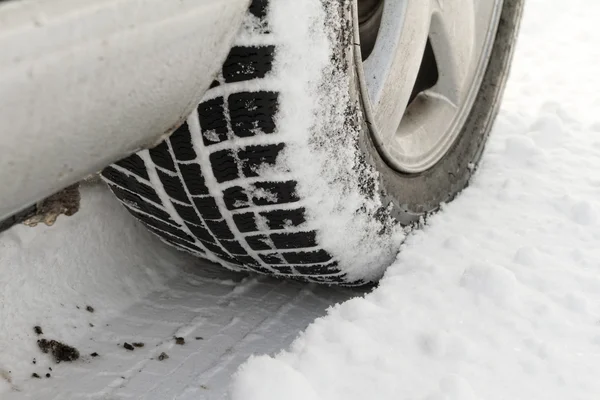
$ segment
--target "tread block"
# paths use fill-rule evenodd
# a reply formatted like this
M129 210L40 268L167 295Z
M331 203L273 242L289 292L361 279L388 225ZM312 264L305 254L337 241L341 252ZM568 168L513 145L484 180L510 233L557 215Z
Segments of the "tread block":
M205 255L206 251L205 250L198 247L191 243L181 240L177 239L179 238L161 236L164 240L173 245L177 247L183 248L183 249L192 251L201 255Z
M236 160L236 156L234 152L230 150L222 150L210 154L210 160L214 175L218 183L221 183L239 178L238 164Z
M321 263L329 261L332 259L332 256L324 250L320 250L301 252L293 252L283 253L282 255L288 263L293 264L304 264Z
M154 164L169 171L176 172L174 161L170 153L167 142L163 141L157 146L149 150L149 154Z
M287 266L273 266L273 270L274 268L278 273L287 275L292 274L293 274L293 271L291 267Z
M267 14L267 12L268 0L253 0L249 8L249 11L254 15L259 18L264 18Z
M166 240L172 243L176 243L177 245L194 246L194 243L172 235L168 234L146 224L146 228L153 233Z
M267 224L269 228L274 230L279 229L283 229L287 227L296 227L306 222L305 215L305 208L297 208L299 209L287 210L277 210L266 212L261 212L260 216L266 219Z
M239 242L234 240L220 240L221 245L231 254L234 255L248 255L247 251L243 248Z
M165 211L153 205L142 198L142 197L113 185L108 185L112 191L122 202L131 206L139 210L147 213L157 217L158 218L175 224L171 219L170 215Z
M166 223L162 221L148 216L144 214L133 212L135 211L130 210L130 213L146 225L168 233L179 238L186 240L192 243L194 242L194 238L190 236L179 228Z
M145 164L142 158L138 154L134 154L126 158L115 163L116 165L129 171L139 176L144 179L149 180L149 178Z
M250 267L256 270L261 270L259 269L265 270L260 272L270 272L262 267L261 267L259 262L255 259L253 257L244 255L243 256L239 255L241 256L236 256L236 259L245 266Z
M230 95L228 99L228 104L230 112L231 126L233 133L239 137L247 137L254 136L259 133L270 134L274 132L276 127L274 117L278 110L278 92L258 91L260 92L241 92Z
M242 266L242 262L241 264L238 260L231 256L223 256L222 259L226 262L232 264L237 267Z
M206 188L205 180L200 167L198 164L178 164L179 170L186 186L191 195L208 195L209 193L207 186Z
M313 247L317 246L316 233L317 232L313 231L308 232L282 233L271 234L270 238L277 249L282 249L305 248Z
M213 242L210 242L202 241L202 245L206 247L209 251L222 258L226 257L230 257L223 249L222 247L217 244Z
M222 215L213 197L194 197L193 200L194 204L205 220L213 219L222 219Z
M341 275L323 276L316 276L310 277L310 280L317 283L326 283L324 284L330 283L334 284L333 283L337 284L342 283L346 283L347 281L346 279L347 275L345 274L339 274Z
M225 115L225 101L223 97L218 97L201 103L198 107L198 111L201 130L202 131L203 143L207 146L225 141L228 139L228 130L227 121Z
M258 177L260 168L266 165L275 166L277 158L281 152L285 147L284 143L277 144L256 146L249 146L239 151L238 152L238 156L242 164L242 172L245 177Z
M103 170L101 174L107 179L124 188L127 188L145 198L158 204L161 204L160 199L152 187L141 182L134 177L124 174L109 166Z
M249 207L249 199L243 187L238 186L234 186L223 191L223 198L227 208L231 210L241 209Z
M259 256L266 264L273 265L277 265L284 264L286 263L284 259L282 258L280 254L275 253L272 253L268 254L260 254Z
M210 242L214 244L215 240L211 233L206 228L202 226L189 223L185 223L187 227L193 235L198 239L204 242Z
M162 183L166 193L172 198L179 201L184 203L189 204L189 199L182 183L178 176L172 176L165 173L159 170L157 170L158 175Z
M219 239L234 239L235 237L233 233L229 228L226 221L222 220L206 220L205 223L211 232Z
M189 222L195 224L201 225L202 221L200 217L194 208L190 205L184 205L176 203L171 203L176 210L178 214L185 222Z
M275 46L270 45L268 46L234 46L231 50L222 68L223 77L227 83L238 82L263 78L271 71L274 58Z
M340 272L337 262L331 262L333 263L328 263L320 265L303 265L295 266L296 271L300 274L305 275L328 275L335 274Z
M180 161L192 161L196 159L196 154L194 150L188 125L184 123L170 136L168 140L170 144L176 159Z
M261 250L271 250L272 246L270 245L268 237L264 235L258 235L254 236L249 236L245 238L249 246L254 250L260 251Z
M255 189L252 193L252 200L255 205L264 205L290 203L300 201L296 193L297 181L286 181L284 182L258 182L253 185Z
M234 222L241 233L245 233L258 231L258 229L254 213L248 212L250 213L237 214L233 215Z
M257 266L251 266L247 268L249 268L256 272L268 275L272 275L272 271L259 265L255 265Z

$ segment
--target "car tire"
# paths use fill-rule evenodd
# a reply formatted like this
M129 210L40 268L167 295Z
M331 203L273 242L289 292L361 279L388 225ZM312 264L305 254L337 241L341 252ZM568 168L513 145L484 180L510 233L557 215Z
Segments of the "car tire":
M440 204L452 200L466 185L481 154L498 108L511 61L523 0L505 0L489 62L476 99L457 139L441 160L421 174L405 174L391 167L380 153L372 137L357 70L355 38L352 13L356 10L351 0L254 0L234 45L219 74L197 108L182 126L157 147L139 152L103 170L102 176L125 207L163 241L190 253L230 268L325 284L359 285L378 280L394 259L410 225L439 208Z

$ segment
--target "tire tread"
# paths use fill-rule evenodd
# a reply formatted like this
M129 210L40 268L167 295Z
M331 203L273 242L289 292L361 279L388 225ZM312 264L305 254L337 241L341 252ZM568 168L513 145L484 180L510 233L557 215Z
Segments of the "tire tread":
M296 192L297 182L293 177L279 181L261 178L265 169L274 166L286 147L284 138L271 144L243 145L237 139L266 135L276 138L278 134L277 121L280 97L274 90L242 91L216 96L211 94L211 90L227 93L227 85L251 80L258 85L271 74L277 51L276 45L262 44L255 46L233 46L219 75L191 117L166 140L148 152L148 157L134 155L115 164L141 179L122 173L112 166L104 170L103 175L116 196L125 204L130 213L166 242L198 256L220 259L225 265L257 272L320 283L345 283L334 258L319 245L319 234L307 225L306 210L302 205L293 206L302 200ZM268 0L253 0L248 11L263 22L268 13ZM202 157L207 157L211 170L203 170ZM154 182L156 190L152 187L150 176L158 177ZM268 35L268 30L263 29L262 34ZM168 209L175 210L174 216Z

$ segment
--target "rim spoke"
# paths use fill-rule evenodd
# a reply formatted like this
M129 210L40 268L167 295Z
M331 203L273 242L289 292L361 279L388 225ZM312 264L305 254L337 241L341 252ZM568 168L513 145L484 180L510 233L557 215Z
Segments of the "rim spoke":
M475 49L475 37L476 33L475 24L475 13L474 0L433 0L434 8L431 23L430 38L436 58L439 74L439 80L432 90L456 105L460 104L465 98L470 87L473 70L477 64L476 60L477 56Z
M419 70L421 60L429 32L431 9L429 1L417 0L391 0L386 1L379 34L380 38L389 38L389 40L378 40L371 55L364 63L365 77L377 127L381 135L381 144L384 145L392 140L405 110Z
M364 62L356 61L363 67L359 69L359 78L366 116L375 145L388 164L400 172L417 173L424 171L436 164L451 147L468 115L484 75L493 44L503 0L385 0L379 32L373 36L376 40L372 53ZM380 0L358 0L362 2L363 16ZM355 13L357 17L361 16L357 9Z
M420 171L424 168L423 161L429 157L437 157L436 151L440 149L438 140L444 140L444 136L440 136L437 132L447 129L446 123L457 112L457 107L444 96L429 90L419 94L409 106L400 124L395 140L395 146L391 146L393 156L398 160L413 167L406 167L404 172L415 173ZM431 149L427 157L423 157L423 148Z

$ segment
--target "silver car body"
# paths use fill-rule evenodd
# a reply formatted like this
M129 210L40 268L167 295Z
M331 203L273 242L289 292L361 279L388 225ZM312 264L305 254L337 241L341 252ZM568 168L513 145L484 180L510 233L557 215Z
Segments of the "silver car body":
M71 184L111 163L137 150L157 143L181 123L198 102L225 58L250 0L19 0L0 3L0 142L0 220Z

